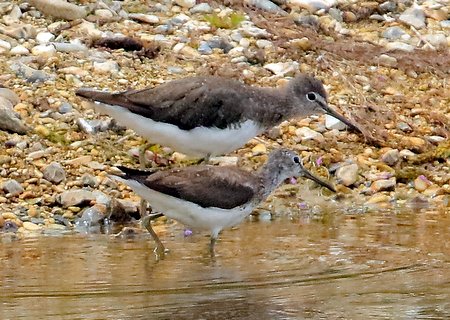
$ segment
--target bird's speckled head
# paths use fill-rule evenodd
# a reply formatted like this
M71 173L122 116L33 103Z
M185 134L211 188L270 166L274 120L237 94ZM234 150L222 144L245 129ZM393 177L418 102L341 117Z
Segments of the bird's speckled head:
M269 158L265 166L266 171L271 173L269 174L275 179L274 183L279 183L290 177L304 177L308 179L312 180L325 187L333 191L335 191L334 187L330 184L313 175L307 170L304 167L301 159L297 153L293 151L288 149L281 148L275 150L270 153Z

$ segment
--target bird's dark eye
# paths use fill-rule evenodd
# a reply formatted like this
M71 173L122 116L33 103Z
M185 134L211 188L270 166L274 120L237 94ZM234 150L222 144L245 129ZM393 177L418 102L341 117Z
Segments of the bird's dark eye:
M310 92L306 94L306 98L310 101L315 101L317 98L316 93L312 92Z
M300 158L297 156L296 155L293 159L295 163L300 164Z

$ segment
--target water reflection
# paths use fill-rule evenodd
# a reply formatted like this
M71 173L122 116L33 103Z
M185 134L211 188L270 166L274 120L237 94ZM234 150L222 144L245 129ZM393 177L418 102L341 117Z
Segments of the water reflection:
M235 229L223 232L218 243L216 259L212 261L207 253L208 237L199 233L184 239L182 226L172 224L163 238L171 252L166 259L156 262L152 253L153 245L146 235L129 240L119 239L104 235L78 235L29 238L17 241L0 241L0 319L238 319L365 318L431 319L450 318L450 251L448 238L450 223L448 211L408 211L375 212L359 215L332 214L310 216L305 214L277 216L273 221L253 221L244 223Z

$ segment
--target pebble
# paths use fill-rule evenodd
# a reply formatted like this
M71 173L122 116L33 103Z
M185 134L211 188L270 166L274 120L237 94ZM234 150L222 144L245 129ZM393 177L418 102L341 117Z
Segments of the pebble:
M61 204L65 208L79 205L83 203L90 202L96 199L96 198L93 192L88 190L80 189L72 189L74 190L69 190L65 191L57 196L57 202Z
M22 121L18 116L18 114L14 112L13 108L13 104L10 100L3 96L0 96L0 129L21 134L25 134L29 129Z
M285 77L283 76L294 75L299 70L299 66L298 62L294 61L290 62L285 62L271 63L264 65L264 68L274 73L275 75Z
M331 7L336 5L336 1L334 0L289 0L289 2L287 3L289 7L294 7L292 8L298 7L306 9L311 12L315 12L319 10L327 10Z
M64 169L60 164L56 162L52 162L44 168L43 173L43 178L49 181L57 184L61 182L66 179L66 174Z
M158 24L160 21L158 16L154 15L138 13L132 13L127 16L131 19L146 23L151 24Z
M57 52L62 52L66 53L73 52L85 52L89 49L85 45L76 40L73 40L68 43L66 42L53 42L52 44L55 48Z
M277 13L281 15L287 15L287 12L282 9L277 5L271 1L269 0L246 0L243 2L248 5L253 6L259 9L261 9L265 11L273 13Z
M36 39L37 43L42 44L47 44L55 39L55 37L52 33L48 32L40 32L36 35Z
M413 6L407 9L399 16L399 20L404 23L417 29L420 29L425 27L425 15L423 11L419 6L415 5L413 5Z
M11 48L11 44L8 42L4 40L1 40L0 38L0 53L3 52L8 52Z
M67 20L73 20L80 19L84 18L87 14L87 12L84 7L79 6L68 2L63 0L30 0L30 4L37 8L41 12L45 15L52 16L56 18L61 18Z
M347 126L342 122L338 119L329 115L325 115L325 127L330 130L334 130L332 129L339 130L343 130L347 128Z
M194 7L196 4L196 0L175 0L174 2L181 7L185 8L189 8L187 9Z
M9 179L2 184L2 189L8 194L12 196L16 196L20 194L24 191L24 189L20 183L13 179Z
M422 175L419 175L414 181L414 187L417 191L422 192L432 185L432 182L428 180L426 176Z
M55 76L47 73L41 70L37 70L30 67L20 62L14 62L10 64L10 69L15 72L17 76L24 78L29 82L33 83L40 82L44 82L48 81L53 80Z
M88 186L93 188L97 187L99 183L98 184L98 179L94 176L90 174L86 173L87 174L83 174L82 178L81 176L81 181L83 185L84 186Z
M435 47L439 49L444 49L448 47L449 46L447 38L444 34L428 34L423 36L423 39L428 42Z
M408 52L413 52L415 48L415 47L409 44L401 42L395 41L397 42L391 42L386 44L385 46L388 51L394 51L396 50Z
M34 55L43 57L48 58L54 56L56 53L57 52L55 46L47 44L42 44L44 45L38 45L34 47L31 49L31 53Z
M369 204L386 203L390 201L390 197L388 195L382 194L376 194L374 195L368 199L368 200L364 203Z
M265 145L265 144L260 143L253 147L252 150L252 155L255 156L259 155L263 155L267 153L267 149Z
M395 165L399 160L400 159L399 150L397 149L392 149L387 151L381 156L381 160L388 165L391 166Z
M213 11L211 7L208 3L204 2L205 3L200 3L194 6L190 9L190 11L192 14L201 13L210 13Z
M370 188L372 192L377 193L375 192L386 191L394 190L396 185L396 179L397 178L393 177L392 178L384 180L377 180L372 183Z
M305 141L312 140L319 142L324 142L324 136L320 133L311 129L308 127L302 127L295 130L295 134L301 141Z
M376 62L381 65L383 66L390 67L396 67L398 62L396 58L385 54L381 54L380 56L376 58Z
M397 26L392 26L394 27L389 27L382 32L382 37L383 37L390 40L395 40L400 39L403 35L407 34L406 33L402 28Z
M359 168L357 164L348 164L350 165L345 165L338 168L336 172L336 175L337 181L345 186L349 186L354 184L357 181L358 177L358 172Z
M268 30L263 29L250 25L242 23L244 25L240 30L242 34L242 35L250 37L259 38L266 38L270 37L270 34L266 31Z
M100 73L117 73L119 70L119 66L117 62L115 61L109 60L111 61L99 62L95 62L94 60L93 67L94 71Z
M20 100L16 93L13 91L7 88L1 88L0 86L0 97L6 98L6 99L10 101L13 106L18 104L20 101Z
M32 231L36 231L41 229L41 227L40 226L36 224L31 222L25 221L24 223L23 221L23 226L25 230Z
M10 50L10 54L15 55L29 55L30 53L30 52L27 48L22 45L17 45Z
M36 36L36 30L32 25L28 24L21 24L19 25L15 25L4 27L0 27L0 33L2 33L6 35L15 39L21 39L25 40L32 39Z

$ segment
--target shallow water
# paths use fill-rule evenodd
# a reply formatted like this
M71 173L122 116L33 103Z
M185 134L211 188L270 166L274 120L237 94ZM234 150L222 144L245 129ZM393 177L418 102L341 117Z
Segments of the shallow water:
M222 233L216 248L217 252L215 259L211 259L207 252L208 237L203 233L184 238L182 225L171 225L161 239L171 251L164 260L156 261L152 252L153 244L146 234L127 240L105 235L42 236L10 241L0 241L0 319L263 319L450 319L450 215L443 210L434 212L416 209L399 212L373 212L360 215L330 214L313 218L303 215L277 217L270 221L259 220L247 221L234 230L227 230Z

